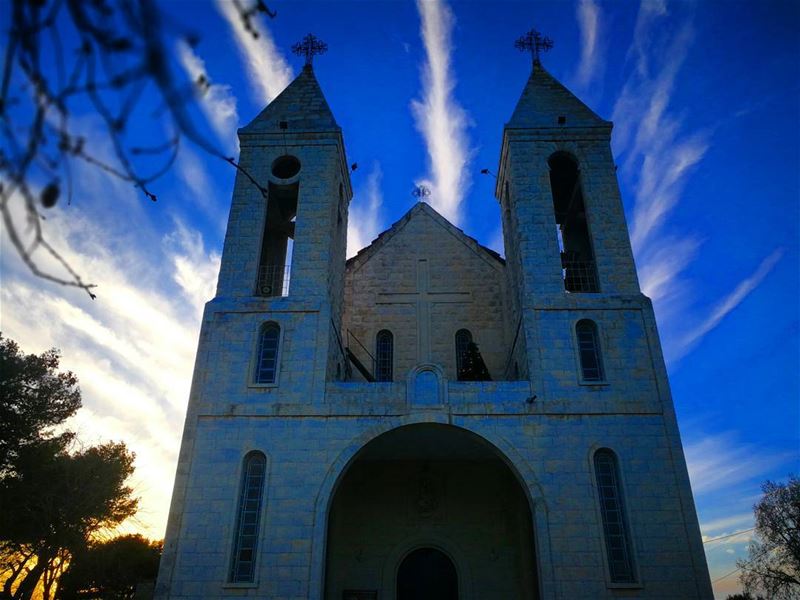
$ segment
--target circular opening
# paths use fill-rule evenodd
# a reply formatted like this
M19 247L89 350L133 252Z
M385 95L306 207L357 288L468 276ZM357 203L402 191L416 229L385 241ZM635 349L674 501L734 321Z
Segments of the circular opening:
M273 162L272 171L273 176L280 179L288 179L293 177L299 173L301 166L300 162L296 157L289 155L285 155L278 158Z

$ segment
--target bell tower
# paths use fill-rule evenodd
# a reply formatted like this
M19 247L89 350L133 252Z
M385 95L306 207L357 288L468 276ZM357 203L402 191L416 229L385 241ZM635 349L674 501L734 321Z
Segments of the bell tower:
M640 293L610 146L612 124L598 116L551 75L541 64L539 52L553 46L549 40L533 31L516 42L519 49L532 51L533 59L531 73L511 118L504 128L498 179L495 193L501 208L513 319L520 327L517 353L539 345L534 314L525 312L554 304L568 310L584 303L597 304L599 299ZM536 351L518 363L527 365L529 376L541 368L535 362Z
M531 382L531 410L560 416L567 427L561 435L582 435L594 449L593 464L599 479L592 485L603 486L601 480L615 468L616 454L604 454L616 441L615 435L627 437L631 448L627 461L651 460L646 441L632 434L651 416L657 419L664 455L657 471L676 498L674 523L682 523L680 552L687 560L692 590L685 597L711 598L712 593L678 427L651 301L640 291L610 144L612 123L602 119L543 68L538 54L553 44L534 30L516 42L517 48L532 52L532 71L512 115L504 130L496 190L501 207L510 302L518 339L512 351L514 361L526 370L519 375ZM651 559L633 545L632 535L623 520L612 523L608 513L603 513L609 586L645 587L644 563ZM629 501L630 511L643 510L645 503L632 495ZM611 530L624 532L615 537Z
M249 315L255 309L266 321L273 317L287 320L281 327L282 363L306 366L305 382L321 382L343 371L343 360L334 332L339 330L342 310L348 206L352 195L342 135L322 92L309 59L298 77L248 125L239 130L241 155L223 251L215 304L245 306ZM311 370L321 367L325 369L308 378Z
M192 520L205 495L191 491L197 477L238 478L237 463L218 473L210 465L226 461L224 454L215 453L209 439L239 440L250 451L247 476L263 477L268 464L261 451L264 434L252 430L260 416L316 410L324 403L326 382L339 378L344 372L345 357L338 341L342 313L348 207L352 195L341 129L336 122L313 71L310 52L302 72L254 119L239 131L240 167L236 177L215 297L205 306L156 596L168 596L173 586L183 532L196 530L197 522ZM226 581L252 581L252 533L240 529L237 549L222 557Z

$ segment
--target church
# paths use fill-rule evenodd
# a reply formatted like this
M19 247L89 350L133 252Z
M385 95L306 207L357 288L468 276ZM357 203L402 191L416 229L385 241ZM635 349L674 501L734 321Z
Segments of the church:
M711 599L712 590L652 305L639 287L610 145L612 124L598 116L544 69L536 47L530 75L503 132L495 192L503 227L504 257L487 249L422 201L351 259L346 259L348 208L352 193L343 135L309 61L296 79L239 134L242 170L237 173L215 297L205 307L156 593L156 598L185 599L246 597L276 600L388 600Z

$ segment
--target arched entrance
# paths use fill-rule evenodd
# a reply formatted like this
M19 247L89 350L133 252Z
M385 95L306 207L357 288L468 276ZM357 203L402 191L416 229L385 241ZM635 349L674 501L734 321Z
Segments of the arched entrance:
M435 548L420 548L411 552L403 560L397 573L397 600L458 600L458 577L455 567L449 557L441 551Z
M475 433L450 425L427 423L399 427L374 438L356 454L336 484L327 517L327 538L325 558L325 599L338 600L346 597L397 600L427 597L418 592L402 595L404 586L425 586L430 569L438 573L438 584L450 580L441 573L453 574L452 596L437 592L430 598L468 600L485 597L536 599L538 586L530 505L524 489L497 449Z

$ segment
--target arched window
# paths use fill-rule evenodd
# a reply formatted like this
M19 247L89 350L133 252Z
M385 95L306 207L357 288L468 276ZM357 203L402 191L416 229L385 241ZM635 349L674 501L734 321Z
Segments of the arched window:
M605 379L597 327L593 321L586 319L582 319L576 325L576 334L578 345L582 380L586 382L601 382Z
M376 334L376 377L377 381L393 381L393 334L388 330L383 329Z
M458 380L463 380L464 365L467 351L469 345L473 340L471 332L466 329L461 329L456 332L455 337L456 367L456 371Z
M266 471L266 458L263 453L255 451L245 455L238 507L229 580L234 583L243 582L253 582L255 575L255 561Z
M280 329L279 325L273 322L268 322L261 327L257 353L257 359L254 376L254 382L258 384L266 384L275 383L277 378L278 358L280 335Z
M595 262L586 214L578 164L574 157L565 152L557 152L549 158L550 178L561 258L565 289L569 292L599 292Z
M301 163L296 156L284 155L277 158L272 164L271 171L272 177L268 184L266 208L256 289L256 295L266 297L279 297L288 295L289 290L291 258L295 236L299 191L299 183L297 177L301 169Z
M635 583L635 577L631 543L625 511L625 507L619 475L618 462L615 454L610 449L599 449L594 456L594 465L609 569L611 583Z

